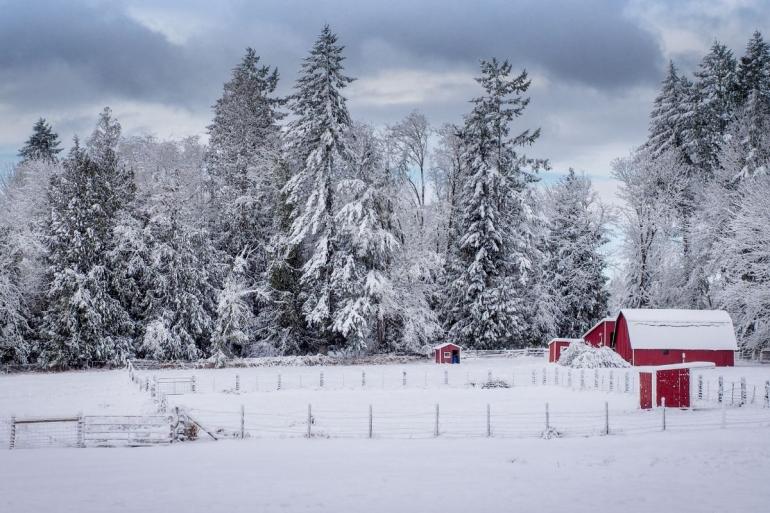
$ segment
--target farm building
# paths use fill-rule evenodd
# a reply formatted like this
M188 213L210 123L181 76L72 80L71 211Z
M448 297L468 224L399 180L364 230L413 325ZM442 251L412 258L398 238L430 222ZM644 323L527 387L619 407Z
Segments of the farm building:
M715 367L713 363L696 362L696 363L672 364L641 370L639 374L639 383L640 405L641 409L648 409L657 406L663 406L664 399L666 407L687 408L691 407L690 386L690 369Z
M630 309L622 309L615 322L614 348L625 360L636 366L644 366L674 364L693 362L711 362L718 366L733 366L737 345L734 328L728 313L720 310L631 309Z
M461 349L458 345L450 343L445 343L434 347L435 363L458 364L460 363L460 353Z
M571 343L577 341L582 341L582 339L554 338L548 344L548 360L550 363L554 363L558 361L560 357L562 351Z
M612 346L612 341L615 325L615 318L605 318L588 330L582 337L585 342L590 345L595 347L608 346Z

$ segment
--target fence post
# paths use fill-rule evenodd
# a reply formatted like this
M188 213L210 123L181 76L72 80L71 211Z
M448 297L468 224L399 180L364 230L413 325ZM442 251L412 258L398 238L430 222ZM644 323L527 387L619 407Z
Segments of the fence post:
M740 406L744 406L747 402L747 390L746 379L747 378L743 377L740 380Z
M609 402L605 401L605 431L604 429L605 435L609 435L610 430L609 425L609 410L608 403Z
M662 430L665 431L666 429L666 401L664 396L662 399Z
M192 377L192 383L191 385L192 389L192 393L196 393L197 389L197 378L194 374Z
M282 380L280 372L277 377L277 390L281 390L282 386Z
M371 403L369 406L369 414L368 433L368 437L371 439L373 436L373 409Z
M490 404L487 404L486 414L487 428L487 437L491 437L491 409Z
M546 432L550 430L550 421L549 404L547 401L545 404L545 426Z
M751 404L753 404L755 403L756 393L756 385L753 385L752 392L751 400Z
M722 376L718 376L718 403L723 403L724 397L724 381Z
M488 383L492 381L492 374L491 370L488 370L487 381Z
M366 386L366 372L364 371L362 371L362 379L361 384L362 382L362 388L365 388Z
M703 400L703 378L702 374L698 374L698 389L697 387L698 392L697 395L699 400Z
M571 389L573 384L572 379L572 375L571 368L569 368L567 372L567 386Z
M542 370L542 384L545 385L547 384L547 371L545 367Z
M614 389L614 372L611 370L609 374L609 390L611 393Z
M403 371L402 372L402 386L406 387L407 381L407 374L405 370Z
M448 385L449 383L448 375L448 371L446 368L444 371L444 385Z
M580 374L580 389L583 390L585 389L585 370L583 369L581 369Z
M559 386L559 369L560 368L556 367L554 369L554 379L555 385Z
M594 389L597 390L600 388L599 385L599 373L598 369L595 369L594 372Z
M307 437L311 439L312 433L311 429L312 423L312 411L311 404L308 404L307 425Z
M16 433L16 417L12 415L11 420L9 442L9 449L14 449L15 447Z
M765 381L765 387L764 406L766 408L770 408L770 380Z
M242 404L240 408L240 438L243 439L245 438L245 408L243 404Z
M235 377L235 391L238 392L240 391L240 379L239 374L236 374Z
M438 437L439 435L439 405L440 404L436 403L435 408L435 420L434 433L434 437Z
M534 370L532 370L532 385L536 385L536 371Z
M630 390L630 375L629 371L625 371L624 382L624 392L629 394Z
M734 403L734 398L735 382L731 382L731 405L735 404Z
M324 374L322 370L320 373L319 384L322 389L324 386Z
M78 414L77 429L77 446L81 448L85 448L84 425L84 418L82 412Z

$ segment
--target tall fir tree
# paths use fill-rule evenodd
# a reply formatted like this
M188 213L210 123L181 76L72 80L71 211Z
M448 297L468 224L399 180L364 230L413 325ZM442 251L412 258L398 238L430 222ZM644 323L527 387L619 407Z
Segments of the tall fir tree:
M339 44L337 35L326 25L304 61L289 105L295 117L289 127L290 150L298 168L286 186L287 200L295 209L295 217L292 223L290 241L293 245L302 246L305 257L300 280L302 311L306 321L317 333L321 349L344 342L333 326L337 308L336 292L332 285L337 249L339 242L335 219L334 190L340 174L340 168L350 162L345 138L351 127L351 120L342 90L354 80L343 73L343 46Z
M592 190L590 181L584 176L578 176L571 168L568 175L548 191L547 200L551 211L549 217L549 231L546 244L546 255L545 276L555 293L559 313L556 319L556 332L561 336L577 338L608 314L608 296L605 272L607 267L601 247L608 241L601 207L597 203L596 195Z
M673 62L670 62L666 76L662 82L660 91L654 100L653 109L650 115L649 134L646 145L650 150L652 155L656 157L667 151L674 151L681 154L683 161L690 162L685 146L685 134L691 118L688 112L688 105L692 91L692 85L686 77L680 76Z
M37 122L33 125L33 133L22 148L18 152L23 161L34 161L41 160L49 162L56 162L58 159L58 155L62 150L59 146L58 136L44 118L39 118Z
M522 343L528 326L525 298L532 265L530 260L532 240L527 217L531 214L526 204L526 189L535 176L525 168L537 163L517 153L516 147L534 142L539 135L539 129L532 132L528 130L514 137L510 137L510 125L514 118L520 117L530 100L522 96L530 85L526 72L511 77L511 64L494 60L481 62L481 76L477 79L485 94L473 100L474 108L465 121L463 135L466 175L460 207L461 217L458 224L460 237L456 245L449 270L452 280L449 294L448 335L452 340L476 348L508 347Z
M119 301L112 296L109 272L106 264L116 218L128 198L120 197L114 186L118 181L114 176L123 172L115 157L96 162L77 142L65 162L63 174L52 176L49 190L50 216L46 227L48 248L48 283L45 309L42 320L43 360L46 364L56 366L83 366L92 361L118 363L131 354L131 321Z

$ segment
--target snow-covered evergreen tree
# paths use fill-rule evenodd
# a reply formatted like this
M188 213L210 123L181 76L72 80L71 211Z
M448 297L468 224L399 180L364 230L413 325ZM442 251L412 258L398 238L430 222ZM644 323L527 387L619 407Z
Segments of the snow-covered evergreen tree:
M214 106L214 119L208 130L210 139L206 157L206 167L210 176L212 231L217 238L216 245L234 259L246 248L250 248L249 255L250 273L263 273L266 267L266 246L273 234L277 194L277 181L275 175L280 138L278 122L283 116L279 109L284 101L274 96L278 81L278 71L262 64L254 49L248 48L240 64L233 69L231 79L225 83L223 93Z
M654 157L668 151L674 151L681 152L683 159L688 163L690 159L685 147L685 137L688 125L693 119L689 110L692 91L692 85L686 77L680 76L674 63L670 61L667 73L661 85L661 90L654 100L653 109L650 115L649 135L647 145Z
M608 294L606 288L606 263L601 248L607 241L604 213L588 178L577 175L571 168L568 175L548 190L549 222L549 232L547 237L545 275L555 295L559 311L556 324L557 336L577 338L608 314Z
M11 233L11 229L6 227L0 227L0 362L27 363L32 349L30 341L32 333L29 323L30 314L27 299L24 294L21 265L23 258L21 248L15 245Z
M59 146L58 136L44 118L40 118L33 126L33 133L22 148L18 152L23 161L35 161L40 160L50 162L54 162L58 160L58 155L62 150Z
M526 167L537 163L517 153L516 147L535 141L540 131L525 131L514 137L510 137L510 125L513 119L521 115L529 102L523 95L530 85L526 72L511 77L511 64L494 60L481 62L481 76L477 79L485 94L473 100L474 108L466 118L463 135L466 176L460 203L461 215L458 225L460 237L456 244L448 269L452 279L448 297L448 337L461 344L479 348L508 347L521 343L528 327L525 300L532 264L530 260L532 237L529 231L528 217L531 213L526 204L526 189L535 177Z
M289 105L295 118L289 126L290 150L298 168L285 187L288 202L294 209L295 217L291 226L290 243L302 247L307 254L300 281L302 293L302 312L307 322L323 341L321 345L341 343L338 333L333 327L338 309L336 294L332 284L339 241L335 217L334 192L339 179L340 171L349 161L346 138L352 124L342 90L354 80L343 73L343 47L327 24L313 46L309 56L305 58Z
M219 365L228 358L234 356L248 356L249 345L253 342L254 331L256 320L251 308L251 304L246 299L256 292L249 288L247 282L247 262L245 252L237 256L224 282L224 287L218 294L216 311L217 315L211 342L211 359Z
M85 365L92 361L103 362L119 362L131 354L131 326L130 319L118 300L111 296L110 276L106 266L112 231L119 211L125 205L127 198L119 197L113 185L119 181L114 176L122 171L114 157L100 162L93 160L77 142L65 162L63 174L52 176L49 192L50 217L46 226L48 275L45 310L42 317L43 363L56 366Z

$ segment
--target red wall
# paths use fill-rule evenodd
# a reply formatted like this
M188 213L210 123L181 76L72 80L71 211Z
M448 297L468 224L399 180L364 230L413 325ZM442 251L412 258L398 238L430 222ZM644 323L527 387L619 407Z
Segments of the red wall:
M640 398L640 407L643 409L648 409L652 408L652 372L640 372L640 382L639 386Z
M569 346L570 342L566 341L560 341L556 340L549 343L549 359L548 361L552 363L557 362L563 349L568 346Z
M611 345L611 336L615 327L615 320L606 320L608 321L603 321L597 325L584 335L584 339L587 343L595 347L598 347L602 345L609 346Z
M666 355L664 350L652 349L638 349L633 351L633 362L635 366L674 364L678 363L701 362L712 362L717 366L734 366L734 351L728 350L681 350L669 349ZM683 361L682 352L685 356Z
M438 349L434 349L435 363L443 363L452 364L451 352L455 350L459 352L461 347L451 344ZM450 357L444 357L444 352L450 352Z
M618 318L615 328L615 351L623 358L630 363L635 364L632 360L633 354L630 343L627 324L624 317L621 312Z
M690 408L690 394L689 369L671 369L657 371L656 404L662 406L662 399L665 398L667 407L686 408Z

